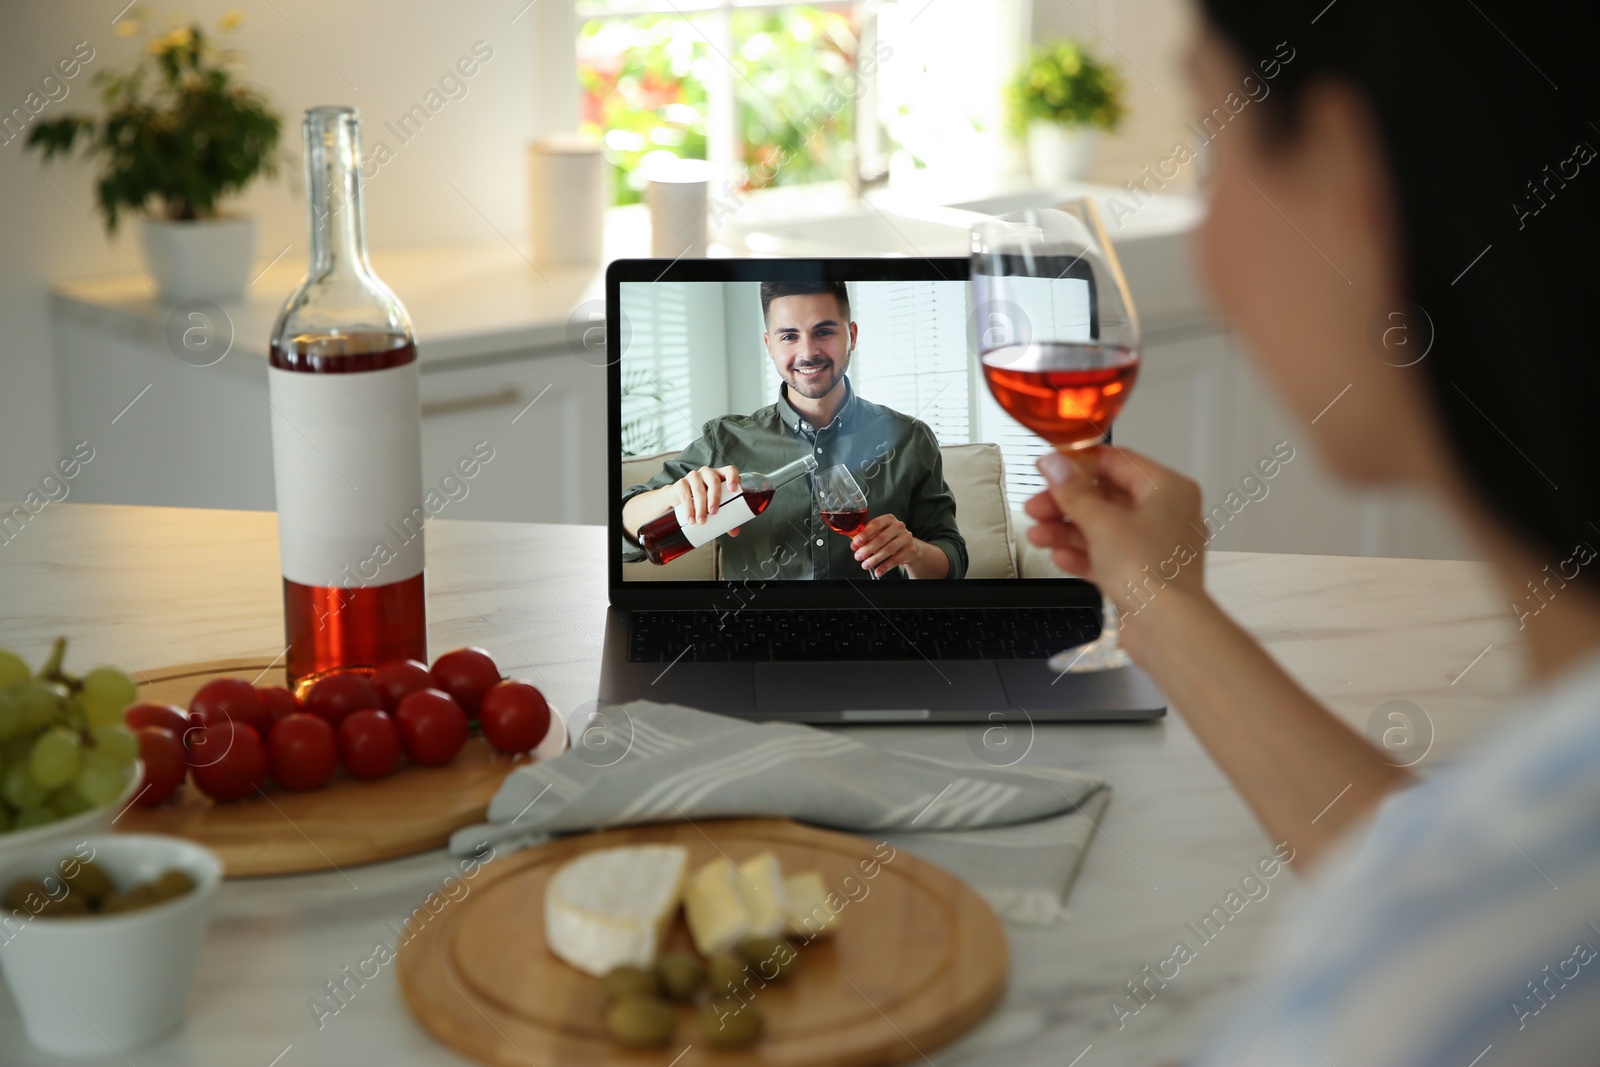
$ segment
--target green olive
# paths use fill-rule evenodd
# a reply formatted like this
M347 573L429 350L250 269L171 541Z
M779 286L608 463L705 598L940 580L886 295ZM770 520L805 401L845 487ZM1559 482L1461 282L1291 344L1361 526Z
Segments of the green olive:
M749 967L751 974L765 982L783 982L793 977L799 966L799 954L791 943L781 937L750 937L741 941L738 947L738 954Z
M701 1009L700 1016L702 1038L709 1046L720 1048L743 1048L754 1044L764 1033L764 1019L753 1004L744 1002L736 998L715 998Z
M651 971L628 965L624 965L613 969L605 975L602 981L607 1001L613 1003L628 997L656 998L661 994L655 974Z
M50 900L49 895L42 881L35 879L23 879L14 883L7 892L4 899L4 906L9 911L18 911L31 912L38 908L39 902ZM34 901L30 905L30 898Z
M605 1016L608 1031L614 1039L625 1044L637 1046L663 1046L671 1040L676 1028L676 1013L668 1004L656 998L635 996L623 998L612 1005Z
M153 885L156 898L162 902L182 896L195 888L194 880L185 872L174 868L164 872Z
M80 862L67 860L62 863L62 877L74 894L80 895L88 904L97 904L115 888L111 878L101 866L90 861Z
M707 976L708 984L713 996L725 996L742 986L746 979L744 961L733 954L724 952L711 956L707 964Z
M661 955L655 966L655 974L663 994L667 999L678 1002L686 1002L692 1000L705 981L705 968L694 954L686 952L671 952Z

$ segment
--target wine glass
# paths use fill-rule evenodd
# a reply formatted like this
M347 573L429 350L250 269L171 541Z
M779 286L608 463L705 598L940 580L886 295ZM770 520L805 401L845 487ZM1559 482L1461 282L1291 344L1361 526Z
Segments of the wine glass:
M819 514L824 524L837 533L852 538L864 529L868 521L868 505L865 493L845 465L834 465L816 475L816 497ZM869 571L875 581L878 577L875 571Z
M1092 202L1084 197L1047 209L1032 209L975 224L972 231L971 279L977 352L988 388L1002 410L1069 457L1086 477L1094 477L1091 450L1101 447L1138 377L1141 342L1139 325L1120 265ZM1092 643L1054 655L1048 663L1056 671L1092 671L1125 667L1131 662L1118 642L1115 604L1102 594L1102 634Z

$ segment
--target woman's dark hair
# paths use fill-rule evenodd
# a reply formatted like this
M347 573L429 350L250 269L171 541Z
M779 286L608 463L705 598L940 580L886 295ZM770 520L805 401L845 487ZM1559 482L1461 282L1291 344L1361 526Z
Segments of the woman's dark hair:
M1433 322L1432 349L1419 364L1393 373L1422 373L1463 474L1490 512L1555 570L1582 541L1600 548L1600 356L1590 316L1600 310L1600 126L1595 5L1500 0L1318 0L1201 0L1210 27L1229 42L1257 80L1283 41L1293 49L1262 102L1268 137L1293 138L1304 88L1324 79L1337 79L1364 94L1378 123L1398 204L1407 295ZM1600 591L1599 564L1582 572L1587 588ZM1374 359L1386 355L1374 340Z

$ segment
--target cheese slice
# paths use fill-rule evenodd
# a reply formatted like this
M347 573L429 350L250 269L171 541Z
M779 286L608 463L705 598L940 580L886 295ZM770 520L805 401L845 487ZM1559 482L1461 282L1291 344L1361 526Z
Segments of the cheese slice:
M787 926L789 915L788 903L783 876L776 855L768 850L747 860L739 866L740 878L735 885L750 921L750 933L755 936L773 937L782 933Z
M828 903L829 894L820 873L814 870L787 877L784 882L788 907L788 930L791 935L808 940L830 934L838 928L841 913L832 910Z
M738 887L743 879L738 869L726 858L719 858L706 864L689 878L684 891L684 909L687 922L697 950L706 957L729 950L751 932L751 922Z
M598 977L621 965L647 967L653 962L681 898L688 851L680 846L649 845L613 848L588 853L566 863L548 883L545 898L545 938L551 952L574 967Z

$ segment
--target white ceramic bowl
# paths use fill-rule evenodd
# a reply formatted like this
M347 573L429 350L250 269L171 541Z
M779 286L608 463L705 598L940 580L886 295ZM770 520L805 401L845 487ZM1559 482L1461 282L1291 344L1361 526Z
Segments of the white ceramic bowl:
M136 761L130 769L127 783L118 798L110 804L50 823L21 830L0 832L0 864L36 844L56 840L69 842L62 855L70 854L72 847L89 835L110 832L113 822L131 802L142 779L142 761ZM1 895L5 887L0 887Z
M68 844L58 840L0 858L0 892L23 878L45 879L65 857L92 858L122 890L157 877L168 869L181 869L194 880L195 890L154 907L102 917L38 918L24 910L0 914L0 965L31 1043L49 1053L67 1056L124 1056L174 1031L182 1024L214 893L222 875L221 863L211 851L181 838L155 835L98 834Z

